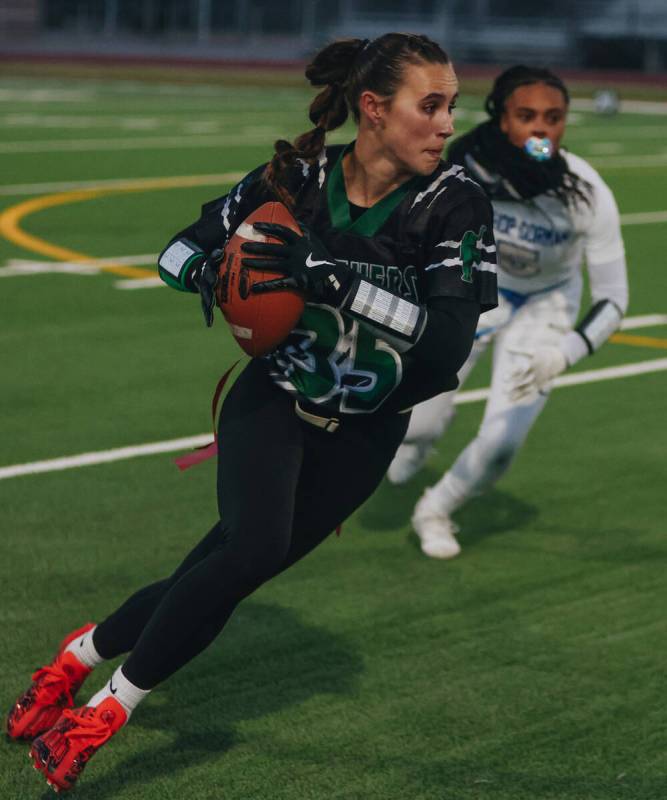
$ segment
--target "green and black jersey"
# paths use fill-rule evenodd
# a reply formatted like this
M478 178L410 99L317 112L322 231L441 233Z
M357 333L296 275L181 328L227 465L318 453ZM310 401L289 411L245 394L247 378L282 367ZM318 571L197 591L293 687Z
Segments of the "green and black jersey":
M469 350L478 314L497 305L496 268L492 207L480 187L468 177L462 167L442 162L429 177L415 176L363 213L349 206L341 162L347 148L334 146L325 148L314 165L302 163L292 177L291 191L296 200L295 217L315 231L334 259L361 275L369 284L413 304L425 307L434 320L440 315L474 315L464 358ZM301 320L286 341L264 360L275 384L326 415L354 414L404 410L418 402L457 385L455 369L444 374L437 364L447 362L447 349L455 343L431 334L408 352L394 346L391 337L378 336L377 328L364 324L363 317L325 305L307 304ZM208 252L222 245L248 215L267 200L276 200L262 180L263 166L250 173L224 197L206 204L199 220L179 235ZM178 288L191 289L186 279L174 280L175 272L159 267L162 278Z

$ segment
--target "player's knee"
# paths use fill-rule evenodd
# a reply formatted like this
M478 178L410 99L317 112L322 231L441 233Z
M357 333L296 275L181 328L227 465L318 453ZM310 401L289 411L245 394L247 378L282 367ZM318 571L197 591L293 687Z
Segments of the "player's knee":
M517 449L509 444L504 444L506 445L497 448L492 454L492 459L491 457L493 471L498 475L502 474L507 470L514 459Z
M259 519L245 515L244 519L236 521L234 525L228 522L221 527L218 550L228 564L233 559L238 583L255 589L279 571L289 551L291 534L291 525L287 522L281 524L274 514L268 519Z
M514 459L522 443L520 439L511 435L505 425L498 425L491 428L484 429L480 432L481 450L487 463L489 472L498 477L507 470Z

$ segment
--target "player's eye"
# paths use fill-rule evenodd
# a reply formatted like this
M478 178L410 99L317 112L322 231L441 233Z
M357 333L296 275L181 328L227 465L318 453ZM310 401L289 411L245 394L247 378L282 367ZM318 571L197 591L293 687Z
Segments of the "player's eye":
M457 104L458 103L454 102L450 104L448 108L450 114L457 108Z
M436 105L432 103L424 106L423 109L427 114L432 114L434 113L436 109Z

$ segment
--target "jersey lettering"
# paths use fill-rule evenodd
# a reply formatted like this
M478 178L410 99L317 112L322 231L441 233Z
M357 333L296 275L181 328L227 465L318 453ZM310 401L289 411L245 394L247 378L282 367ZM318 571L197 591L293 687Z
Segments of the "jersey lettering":
M337 262L348 266L362 276L377 285L399 295L415 304L419 304L419 296L417 286L417 272L415 267L411 265L402 269L396 266L387 266L379 264L336 258Z
M522 241L543 246L558 246L568 241L571 237L570 231L550 228L523 220L521 222L514 216L504 213L496 213L494 221L494 228L497 234L509 235Z
M338 405L341 412L354 413L370 413L379 407L400 382L402 375L402 367L399 355L385 342L376 338L369 330L355 320L348 319L331 307L308 305L299 323L273 360L294 391L314 403Z

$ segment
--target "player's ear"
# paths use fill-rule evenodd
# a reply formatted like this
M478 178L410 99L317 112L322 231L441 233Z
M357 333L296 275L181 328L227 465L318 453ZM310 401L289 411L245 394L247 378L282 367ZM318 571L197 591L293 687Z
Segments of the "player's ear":
M369 90L365 90L361 94L358 101L358 106L360 118L365 119L373 127L378 126L382 121L386 108L386 98L376 93Z

